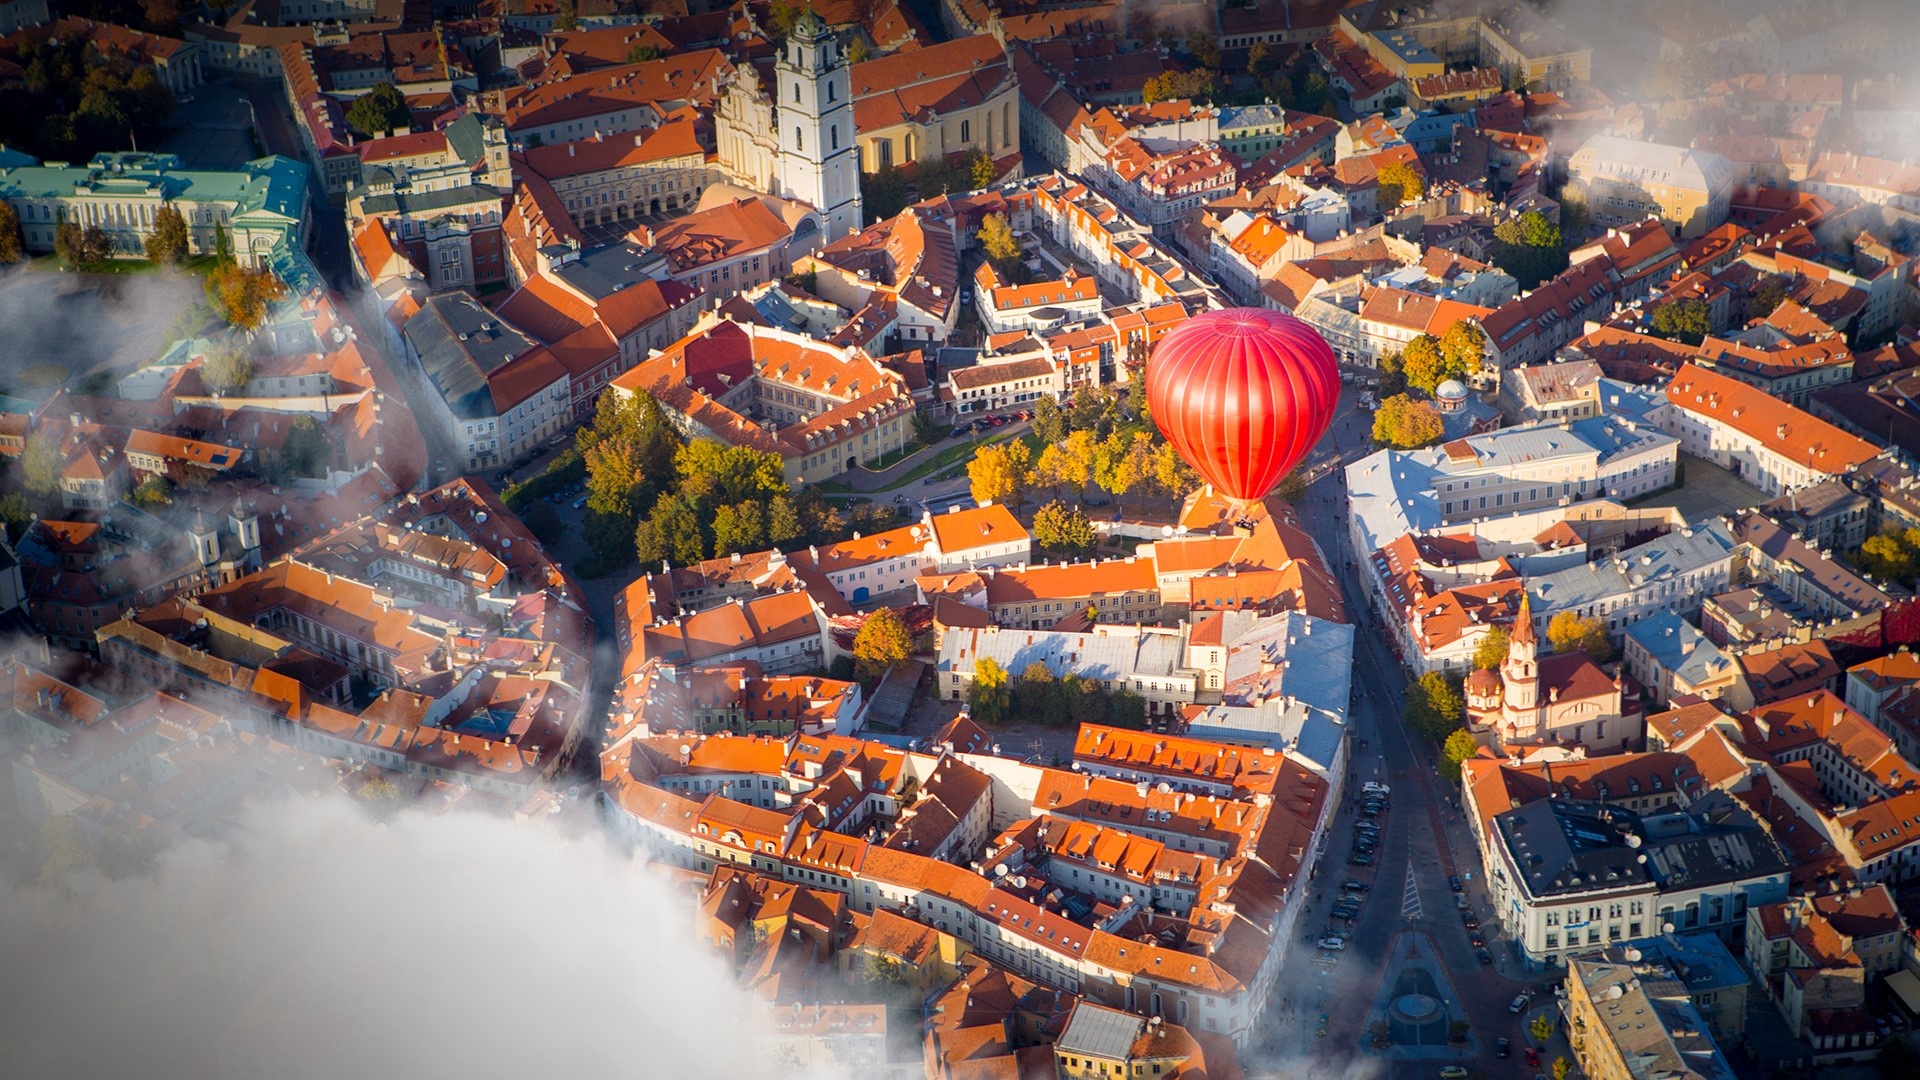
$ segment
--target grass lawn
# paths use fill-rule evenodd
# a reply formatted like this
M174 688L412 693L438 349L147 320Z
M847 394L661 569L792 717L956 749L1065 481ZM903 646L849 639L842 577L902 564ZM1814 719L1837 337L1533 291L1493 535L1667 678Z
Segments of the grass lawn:
M79 273L106 275L142 275L158 273L170 269L147 259L113 259L98 263L88 264L80 268ZM190 258L176 269L194 276L205 276L213 267L215 260L213 255L203 255ZM45 272L65 272L58 257L52 253L35 256L28 264L32 270Z
M921 462L900 479L882 491L895 491L928 475L969 459L982 447L1006 441L1014 436L1001 436L983 439L976 443L971 440L949 447Z

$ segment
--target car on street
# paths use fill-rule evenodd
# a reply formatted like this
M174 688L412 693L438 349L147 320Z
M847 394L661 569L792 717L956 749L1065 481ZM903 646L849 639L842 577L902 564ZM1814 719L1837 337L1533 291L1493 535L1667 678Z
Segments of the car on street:
M1535 1068L1539 1067L1541 1060L1541 1055L1537 1048L1529 1046L1524 1049L1524 1058L1527 1065Z
M1511 1044L1509 1038L1501 1037L1496 1040L1496 1057L1504 1059L1509 1058L1511 1053Z
M587 500L584 496L572 502L572 509L577 510L581 510L586 506Z
M1528 1007L1530 1003L1530 996L1524 992L1517 995L1509 1004L1509 1009L1510 1013L1517 1014L1523 1013Z
M1332 918L1340 920L1350 921L1357 917L1358 912L1358 908L1349 906L1341 906L1333 909L1330 914Z
M1346 942L1344 938L1337 936L1323 937L1317 944L1321 948L1333 951L1338 951L1346 949Z
M1339 900L1342 905L1350 904L1355 905L1359 905L1364 902L1364 898L1357 893L1347 892L1342 894Z
M1451 890L1455 893L1459 893L1463 891L1463 884L1461 878L1457 875L1450 875L1449 882Z
M1349 857L1347 861L1349 865L1362 866L1372 866L1374 861L1371 855L1356 852Z
M1317 1025L1316 1034L1320 1036L1324 1036L1328 1034L1330 1019L1328 1014L1323 1012L1319 1016Z
M1465 1067L1457 1065L1449 1065L1441 1068L1438 1075L1443 1080L1465 1080L1470 1075Z
M1485 938L1480 934L1476 932L1469 935L1470 944L1477 949L1485 947Z
M1343 882L1341 887L1345 890L1356 892L1365 892L1369 891L1370 886L1354 878L1350 878Z
M1471 932L1479 930L1479 924L1477 919L1468 913L1463 920L1463 924L1467 930Z
M1476 955L1479 962L1483 965L1493 965L1493 956L1488 949L1483 947L1476 950Z
M971 429L967 427L954 427L949 434L949 438L961 438L965 437L969 434Z

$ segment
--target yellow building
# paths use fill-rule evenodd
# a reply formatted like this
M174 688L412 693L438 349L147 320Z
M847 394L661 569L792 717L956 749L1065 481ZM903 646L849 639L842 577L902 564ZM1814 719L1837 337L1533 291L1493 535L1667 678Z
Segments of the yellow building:
M1569 1040L1582 1071L1589 1080L1733 1080L1734 1073L1710 1035L1709 1026L1694 1005L1685 982L1666 964L1646 957L1633 946L1617 946L1568 961L1565 1010Z
M1728 215L1737 173L1731 163L1719 155L1677 146L1646 142L1598 134L1587 141L1569 158L1569 192L1585 200L1593 226L1606 228L1638 223L1650 216L1658 217L1684 239L1696 239L1722 224Z

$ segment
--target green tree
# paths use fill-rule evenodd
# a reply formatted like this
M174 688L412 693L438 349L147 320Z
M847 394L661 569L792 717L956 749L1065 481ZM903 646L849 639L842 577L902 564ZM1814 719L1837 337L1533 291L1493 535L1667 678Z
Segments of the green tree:
M916 409L911 416L910 423L914 441L921 446L931 445L941 437L941 430L927 410Z
M654 504L649 519L654 531L662 558L680 566L694 565L707 557L707 549L699 515L689 502L676 494L662 495Z
M1014 439L1007 442L980 447L968 467L971 492L977 502L984 505L992 501L1005 502L1015 500L1024 492L1030 482L1031 452L1024 440Z
M1438 410L1431 402L1414 400L1403 393L1383 400L1375 414L1372 432L1375 441L1401 449L1412 449L1432 444L1440 439L1444 433L1443 420Z
M1547 637L1555 653L1583 651L1597 663L1603 663L1612 657L1612 646L1609 640L1605 622L1597 617L1583 617L1568 609L1557 613L1548 622Z
M627 397L609 390L597 399L594 419L577 431L575 444L586 465L587 513L583 537L600 557L622 564L635 541L639 520L650 513L658 496L671 489L676 479L675 460L682 441L651 395L642 391ZM675 542L663 537L657 558L679 558L671 550Z
M1095 546L1097 539L1093 526L1084 512L1077 507L1069 507L1056 500L1044 505L1034 516L1032 534L1035 543L1046 550L1072 556L1084 554Z
M1485 669L1497 671L1508 655L1510 647L1510 635L1504 627L1492 626L1482 638L1475 650L1472 666L1475 670Z
M1463 728L1458 728L1447 735L1442 747L1442 755L1440 767L1442 776L1451 783L1459 783L1462 773L1462 763L1477 752L1478 746L1471 734Z
M767 537L770 545L777 547L794 544L805 536L805 530L797 505L789 495L782 494L769 499L767 513Z
M1044 445L1050 446L1066 438L1068 431L1066 415L1055 400L1049 395L1036 400L1033 411L1032 430Z
M573 0L561 0L552 28L555 32L570 32L579 29L576 5Z
M346 113L345 119L348 126L363 137L371 138L378 137L384 133L411 125L411 114L403 95L392 82L383 82L374 86L366 93L353 100Z
M164 476L154 475L146 478L132 492L131 499L137 506L160 506L171 502L171 484Z
M545 499L533 501L521 516L522 521L534 535L538 539L544 544L552 545L558 543L565 535L566 527L552 503Z
M1019 269L1023 253L1004 213L994 212L984 218L977 234L984 253L993 266L996 273L1004 279L1012 280Z
M214 234L214 255L216 267L225 267L233 264L235 260L230 235L223 223L216 222Z
M26 257L22 229L18 215L10 203L0 199L0 267L20 261Z
M911 637L904 621L896 610L882 607L870 614L857 632L851 649L861 679L877 679L891 668L906 661L911 653Z
M1460 378L1469 380L1485 366L1486 335L1476 323L1464 320L1456 320L1440 337L1440 347L1450 367Z
M1544 1046L1552 1037L1554 1033L1554 1023L1550 1015L1543 1012L1535 1017L1529 1026L1529 1033L1537 1044Z
M876 223L896 217L909 203L909 193L905 176L894 165L888 164L862 178L862 201L864 215Z
M1199 28L1188 32L1185 41L1186 50L1202 68L1208 68L1218 70L1221 66L1221 55L1217 41L1211 33Z
M52 494L58 489L59 473L64 463L64 456L56 439L43 434L36 433L27 437L22 454L22 483L29 493L44 497Z
M859 64L872 57L873 49L864 35L856 35L849 44L847 52L848 61L852 64Z
M153 230L145 242L145 250L148 258L156 263L174 265L184 262L189 253L189 233L185 218L170 204L164 204L155 212Z
M1381 212L1390 212L1407 203L1419 200L1424 194L1424 181L1419 172L1408 163L1396 161L1379 170L1377 177L1377 203Z
M1707 303L1700 298L1688 297L1661 305L1653 311L1651 319L1652 328L1658 336L1690 346L1698 346L1711 331L1711 312Z
M766 29L771 40L777 43L783 42L790 33L800 10L786 0L772 0L768 9Z
M713 524L713 552L715 557L760 551L765 547L765 515L761 503L753 500L743 500L734 504L720 506L715 513Z
M1455 361L1442 349L1440 339L1422 333L1407 343L1400 354L1407 385L1431 395L1441 382L1466 373L1456 369Z
M0 525L4 525L6 540L16 543L22 538L34 519L34 514L31 504L21 492L10 492L0 495Z
M1144 104L1185 99L1210 100L1217 93L1218 73L1215 69L1202 68L1186 72L1168 71L1148 79L1142 87Z
M1147 717L1147 705L1145 699L1130 689L1113 692L1108 700L1108 711L1107 722L1113 726L1134 730L1145 729Z
M1034 660L1022 672L1014 688L1014 712L1024 720L1050 726L1061 726L1067 722L1068 714L1061 686L1045 662Z
M232 392L246 386L254 377L254 366L249 352L245 346L236 341L228 340L215 345L202 358L201 375L208 388L218 393Z
M1395 352L1382 358L1379 367L1379 382L1378 393L1381 400L1405 393L1408 387L1408 381L1406 376L1404 355L1400 352Z
M968 709L973 719L983 724L999 724L1008 720L1012 701L1011 681L1009 674L1002 665L990 657L979 658L975 667L973 684L968 688Z
M1442 740L1461 725L1464 715L1464 701L1447 677L1439 672L1427 672L1409 688L1404 716L1409 726L1420 735L1435 741Z
M650 44L634 45L628 52L625 59L628 64L636 64L658 59L663 55L658 47Z
M1302 502L1308 494L1308 485L1300 468L1296 467L1285 476L1276 487L1275 492L1283 501L1296 505Z
M1751 295L1746 304L1745 318L1749 321L1768 318L1787 298L1788 293L1784 285L1776 279L1762 286Z
M1567 256L1560 228L1536 211L1530 211L1500 223L1495 228L1492 261L1516 280L1522 289L1532 289L1541 282L1557 274L1567 266Z

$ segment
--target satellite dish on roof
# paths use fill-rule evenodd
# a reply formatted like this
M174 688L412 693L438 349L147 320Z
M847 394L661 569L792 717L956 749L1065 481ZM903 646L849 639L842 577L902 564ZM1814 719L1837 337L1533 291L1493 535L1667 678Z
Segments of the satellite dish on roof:
M1643 840L1638 834L1628 836L1626 842L1629 847L1637 849L1642 846Z
M1024 875L1013 877L1012 883L1016 888L1023 889L1027 887L1028 881Z
M1170 784L1164 781L1157 784L1155 790L1160 794L1165 795L1171 792Z
M998 864L993 869L993 875L997 878L1004 878L1008 873L1008 867L1004 864Z
M1671 934L1674 932L1675 928L1674 924L1670 922L1664 922L1662 925L1662 930L1663 934Z
M1642 952L1635 947L1629 946L1624 951L1625 958L1630 962L1637 962L1642 959Z
M1169 526L1163 526L1161 530L1163 538L1171 538L1174 534L1173 526L1167 525Z
M1608 989L1607 996L1611 1000L1618 1000L1624 996L1624 987L1617 984L1612 986Z

